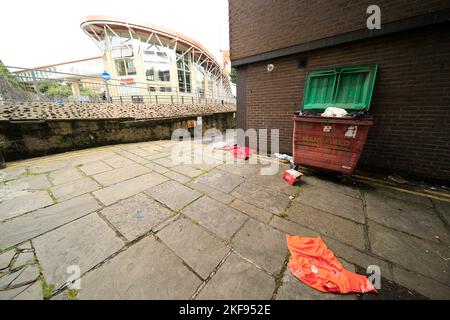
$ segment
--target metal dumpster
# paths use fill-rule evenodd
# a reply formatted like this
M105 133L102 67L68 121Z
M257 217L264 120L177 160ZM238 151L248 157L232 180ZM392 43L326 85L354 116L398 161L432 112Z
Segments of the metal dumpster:
M309 166L315 168L335 171L347 174L353 173L362 152L367 136L369 128L373 123L373 118L368 116L374 83L378 65L372 65L352 66L324 69L308 72L301 112L294 117L293 148L293 155L294 163ZM345 117L323 117L319 115L328 107L335 107L345 109L349 114Z

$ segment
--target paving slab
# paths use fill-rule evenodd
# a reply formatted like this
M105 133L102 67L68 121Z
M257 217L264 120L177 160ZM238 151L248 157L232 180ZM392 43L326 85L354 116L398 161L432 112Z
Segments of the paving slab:
M269 225L287 234L294 235L298 235L304 237L320 237L320 234L317 232L304 227L294 222L285 219L278 216L274 215L270 221Z
M0 271L7 268L10 264L12 260L16 253L17 252L13 249L0 254Z
M153 198L162 203L171 209L177 211L181 209L198 198L203 195L201 193L185 186L175 181L168 181L161 184L151 188L145 192Z
M356 300L357 296L354 294L342 294L324 293L317 290L308 286L292 275L292 274L288 266L285 271L283 276L281 285L277 292L276 300L281 300Z
M205 280L226 255L230 249L226 247L224 243L219 239L213 236L202 228L186 218L181 218L171 224L156 234L158 237L196 272Z
M284 193L290 196L295 196L299 190L294 186L289 185L284 179L283 181L282 175L278 174L272 175L263 175L257 174L247 179L246 182L252 184L257 184L271 190L276 190Z
M178 165L174 167L171 168L171 171L172 170L179 173L189 177L191 178L196 177L200 175L204 174L204 172L190 165L182 164L183 165Z
M17 197L13 199L6 200L0 203L0 221L15 217L53 204L53 200L50 196L47 191L37 191L30 194L25 195Z
M12 288L23 286L33 282L36 281L40 274L39 271L38 267L35 263L34 265L30 265L23 268L19 271L19 275L9 284L9 287Z
M164 177L165 176L182 184L184 184L191 180L192 179L182 174L173 171L169 171L165 173L164 172Z
M277 190L270 189L260 185L244 182L230 194L243 201L266 210L275 214L279 214L283 212L287 207L290 201L289 196L284 193Z
M136 163L142 164L146 164L150 162L150 160L140 157L134 154L127 151L121 150L117 150L116 153L133 161Z
M124 244L115 233L97 214L93 213L53 231L45 234L33 240L35 251L47 283L55 285L56 290L66 283L70 275L67 271L67 268L74 265L79 267L82 274L86 272L121 248Z
M144 194L141 193L105 208L100 212L128 241L132 241L150 231L154 227L171 217L171 211L161 205Z
M369 194L376 195L380 198L384 198L386 197L396 199L405 202L417 205L431 208L433 207L433 203L432 199L425 197L412 194L391 189L383 188L377 188L366 186L362 190L365 194Z
M209 196L210 197L221 202L225 204L228 204L232 202L235 198L235 197L204 184L201 183L196 180L187 183L186 185L191 188Z
M78 295L79 299L161 299L189 299L201 283L201 279L191 272L175 254L166 246L152 237L149 237L141 240L106 263L99 268L91 271L81 279L81 289Z
M161 174L165 173L169 171L169 169L158 164L151 162L144 165L147 167L153 171L154 171Z
M16 296L15 296L13 300L43 300L43 295L42 286L40 282L41 281L36 281Z
M265 224L250 218L244 226L235 236L232 241L232 247L242 255L261 267L275 275L280 271L288 253L286 242L285 234Z
M227 173L223 171L217 169L213 169L213 170L203 175L196 180L201 183L202 183L221 191L227 193L231 192L234 189L244 181L242 177L235 175Z
M24 269L20 269L20 270L13 272L7 274L0 277L0 290L4 290L7 289L10 284L11 283L19 276Z
M361 250L365 250L364 225L356 223L351 220L346 219L333 215L329 213L298 202L293 202L287 211L287 219L314 230L322 234L339 240Z
M167 180L167 178L161 175L153 172L134 178L112 185L94 192L94 196L98 199L105 205L109 205L120 200L122 200L139 193L143 191L161 183Z
M52 193L56 198L58 202L60 202L91 192L96 190L100 188L100 185L95 182L95 181L88 177L83 177L83 178L70 182L58 185L50 189Z
M275 287L275 280L269 275L252 264L233 253L226 260L216 273L200 292L196 299L201 300L248 300L271 299Z
M142 158L144 157L151 156L160 152L161 152L159 148L154 148L150 150L146 149L142 147L138 147L136 148L128 149L127 151L133 154Z
M394 266L393 270L395 282L419 293L431 299L438 300L450 300L450 287L442 284L432 279L428 278L416 273L410 272L401 268Z
M434 208L440 215L447 227L450 227L450 203L433 199Z
M198 162L200 163L196 163L196 161L194 161L189 165L192 167L200 170L206 172L211 170L215 168L217 165L213 163L209 163L203 160L201 161Z
M62 160L52 160L48 161L41 161L43 162L38 161L30 165L28 169L28 172L32 174L38 174L51 172L57 170L64 168L67 168L68 164L66 161Z
M82 196L71 199L33 212L10 221L0 224L0 248L4 249L35 237L69 222L79 218L100 208L98 203L91 195L87 194Z
M1 202L19 197L31 194L33 192L31 191L26 189L26 187L21 185L17 186L9 186L2 183L1 185L0 183L0 202Z
M20 252L16 258L11 268L14 269L21 267L25 265L34 263L35 261L35 259L34 252Z
M133 164L128 166L119 168L109 171L94 175L93 178L104 186L108 186L130 179L151 172L149 168L139 164Z
M448 246L420 239L385 227L378 224L369 222L369 237L372 249L375 254L395 263L404 268L421 274L448 285L450 284L449 262L442 259L450 257L450 250Z
M83 177L83 176L80 171L73 167L64 167L66 168L59 169L50 173L49 176L50 181L55 185L63 184L77 180Z
M14 188L18 190L44 190L51 186L51 184L48 179L46 175L42 174L41 175L37 175L29 176L15 180L9 181L4 185L10 188Z
M365 218L363 210L363 205L361 200L338 192L324 192L324 190L319 188L300 188L300 191L294 201L295 202L299 202L306 205L349 219L359 223L365 223Z
M166 158L171 156L170 152L158 152L160 153L155 153L144 157L148 162L163 158ZM167 163L167 161L164 161L164 163Z
M342 263L341 259L352 263L359 266L365 270L372 265L379 266L382 277L393 281L393 276L392 269L391 265L386 261L370 255L364 252L360 251L341 242L327 237L321 237L327 246L335 255Z
M112 150L111 152L111 147L106 147L107 149L102 148L94 149L90 149L86 152L87 151L83 151L84 154L74 157L72 157L64 161L71 163L70 164L73 166L78 166L98 161L114 156L114 152Z
M271 219L272 215L272 213L247 203L238 199L237 199L231 203L230 206L240 211L257 220L259 220L266 223Z
M243 224L248 218L247 216L232 208L220 202L205 196L203 196L182 210L182 213L188 216L192 219L224 240L228 240Z
M18 166L19 167L9 167L0 170L0 182L4 182L6 181L18 179L27 175L27 168Z
M217 169L245 178L249 178L250 177L256 175L260 173L260 168L258 165L250 164L242 163L244 164L223 164L217 167Z
M365 192L367 211L368 218L378 223L404 232L413 235L429 240L436 240L436 236L445 243L450 244L450 233L442 221L433 209L428 206L424 206L389 197L382 193L376 192Z
M93 175L112 170L113 168L105 163L100 161L96 161L96 162L89 163L87 164L81 165L79 169L85 174L89 176Z
M118 155L114 155L113 157L107 158L103 160L106 164L114 168L120 168L128 166L135 164L135 162L125 157Z
M300 188L313 187L339 193L356 198L361 198L361 194L359 189L357 187L350 184L345 184L338 180L334 178L334 179L322 177L317 176L309 174L305 174L301 179L300 185L299 183Z
M153 162L160 165L164 167L171 168L176 166L180 164L179 162L171 160L172 159L164 157L162 158L154 159Z
M5 300L10 300L17 296L19 294L27 289L30 285L28 286L19 287L15 288L6 290L0 290L0 301Z

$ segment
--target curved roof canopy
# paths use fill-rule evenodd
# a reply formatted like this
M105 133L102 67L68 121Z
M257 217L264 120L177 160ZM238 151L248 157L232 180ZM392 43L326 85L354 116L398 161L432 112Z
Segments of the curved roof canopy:
M141 40L148 44L154 42L162 47L166 47L175 51L178 48L182 47L184 51L183 55L189 53L192 57L194 62L202 67L210 74L219 80L223 80L224 87L229 88L229 78L224 74L220 64L208 50L199 43L191 38L179 33L163 27L151 24L141 23L140 24L132 23L116 18L107 16L89 16L84 19L80 26L85 33L91 38L102 51L106 50L104 40L106 35L111 34L118 36L117 33L121 31L127 33L132 40L140 34ZM161 40L165 39L166 44L164 46ZM141 37L145 35L146 40ZM177 60L182 58L178 56Z

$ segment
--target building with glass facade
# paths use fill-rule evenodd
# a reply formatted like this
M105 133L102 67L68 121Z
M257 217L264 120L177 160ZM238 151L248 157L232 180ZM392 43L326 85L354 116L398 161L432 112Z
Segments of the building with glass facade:
M217 61L209 51L193 39L171 30L150 24L136 24L114 18L102 16L88 16L81 24L81 28L95 43L103 54L102 58L105 70L115 79L120 79L122 85L127 85L131 88L136 84L146 84L149 93L178 93L184 96L205 97L232 97L231 86L227 71L223 66L228 64ZM125 94L128 92L114 92L114 90L126 90L128 88L112 87L111 96Z
M101 51L101 56L23 70L12 70L21 80L32 85L33 82L58 81L63 85L70 86L72 93L68 100L81 101L97 101L102 95L104 101L120 102L195 103L223 102L235 104L231 82L229 78L230 71L229 50L222 51L220 62L205 48L193 39L162 27L146 24L135 24L115 18L100 16L89 16L81 24L81 29L91 38ZM106 71L112 78L106 83L100 75ZM88 97L82 95L88 88L92 94ZM105 99L105 95L109 95L109 99Z

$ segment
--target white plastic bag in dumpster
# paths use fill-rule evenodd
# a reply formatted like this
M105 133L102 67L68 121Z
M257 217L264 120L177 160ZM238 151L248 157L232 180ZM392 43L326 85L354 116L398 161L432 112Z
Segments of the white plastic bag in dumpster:
M343 117L347 115L348 114L346 110L341 108L332 107L328 107L321 115L323 117Z

